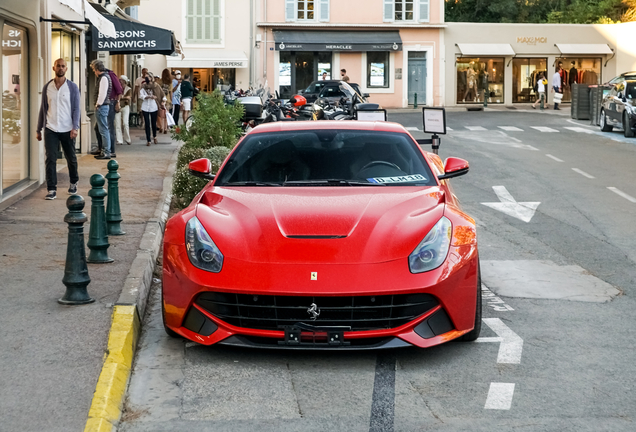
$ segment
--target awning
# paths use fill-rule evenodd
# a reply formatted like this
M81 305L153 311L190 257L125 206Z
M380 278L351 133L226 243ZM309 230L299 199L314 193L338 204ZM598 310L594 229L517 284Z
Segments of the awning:
M98 5L91 4L104 18L113 23L117 34L117 38L110 38L101 33L95 26L92 26L92 51L107 51L113 54L151 54L170 55L175 52L178 44L172 31L144 24L131 18L125 19L119 18L111 15Z
M402 42L398 31L293 31L287 31L277 30L273 32L275 43L275 49L278 51L348 51L352 52L375 51L402 51Z
M177 57L167 57L167 67L176 69L185 68L248 68L248 59L243 51L219 50L207 50L212 54L210 57L200 58L191 58L181 59Z
M607 44L555 44L559 50L562 55L598 55L613 54L613 52Z
M510 44L457 44L460 51L463 56L515 56L515 52Z

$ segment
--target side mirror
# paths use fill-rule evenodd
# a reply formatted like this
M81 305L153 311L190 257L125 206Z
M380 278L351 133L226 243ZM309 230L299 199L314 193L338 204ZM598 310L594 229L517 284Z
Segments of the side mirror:
M364 93L363 92L362 97L367 98L371 97L370 96L369 93Z
M189 173L194 176L202 178L208 180L212 180L215 178L215 174L211 174L212 165L209 159L205 158L201 158L190 162L188 168L189 166Z
M441 180L460 176L468 173L469 169L469 165L467 161L463 159L453 157L449 157L446 161L444 167L444 174L437 177Z

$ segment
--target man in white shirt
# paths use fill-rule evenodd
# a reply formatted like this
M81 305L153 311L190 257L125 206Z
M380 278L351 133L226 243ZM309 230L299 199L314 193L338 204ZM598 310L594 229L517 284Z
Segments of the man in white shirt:
M56 163L58 158L58 149L61 144L68 165L70 181L69 194L77 194L78 169L75 151L75 139L78 135L80 124L80 95L78 86L65 78L67 67L66 62L60 58L54 64L55 77L45 85L42 91L42 102L39 113L36 137L38 141L42 141L42 131L44 127L45 161L45 169L48 194L44 198L50 200L56 199L57 179Z
M560 71L560 66L557 66L555 73L553 76L552 81L553 91L554 89L555 94L562 94L562 85ZM560 95L559 97L555 97L554 108L556 110L560 110L560 108L558 107L560 99Z

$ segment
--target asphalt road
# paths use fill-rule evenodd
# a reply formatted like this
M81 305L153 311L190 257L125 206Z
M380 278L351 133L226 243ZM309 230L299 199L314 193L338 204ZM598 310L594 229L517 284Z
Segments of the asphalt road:
M408 349L377 353L335 353L259 351L199 345L170 339L162 332L157 291L153 293L128 394L127 409L119 431L346 431L636 431L636 369L634 365L636 261L636 140L623 139L621 131L606 133L552 112L447 112L449 135L443 136L440 157L458 156L470 161L470 174L450 181L466 212L476 217L483 277L484 323L480 339L474 343L449 343L426 350ZM420 114L390 114L390 119L410 128L415 138L424 138Z

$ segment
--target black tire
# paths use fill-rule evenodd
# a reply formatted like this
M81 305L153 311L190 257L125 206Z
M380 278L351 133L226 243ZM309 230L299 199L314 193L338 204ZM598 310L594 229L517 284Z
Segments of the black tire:
M600 115L600 125L601 131L606 132L610 132L613 130L613 126L609 125L607 121L607 117L604 110L602 108Z
M164 328L165 332L172 338L178 339L182 338L179 334L175 332L166 326L165 321L165 310L163 297L163 293L162 291L161 300L162 321Z
M629 125L629 119L628 115L625 111L623 115L623 120L624 136L628 138L632 138L636 135Z
M479 336L481 328L482 322L482 304L481 281L481 276L480 267L478 263L477 293L476 306L475 316L474 329L457 339L458 341L467 342L471 342L476 340Z

